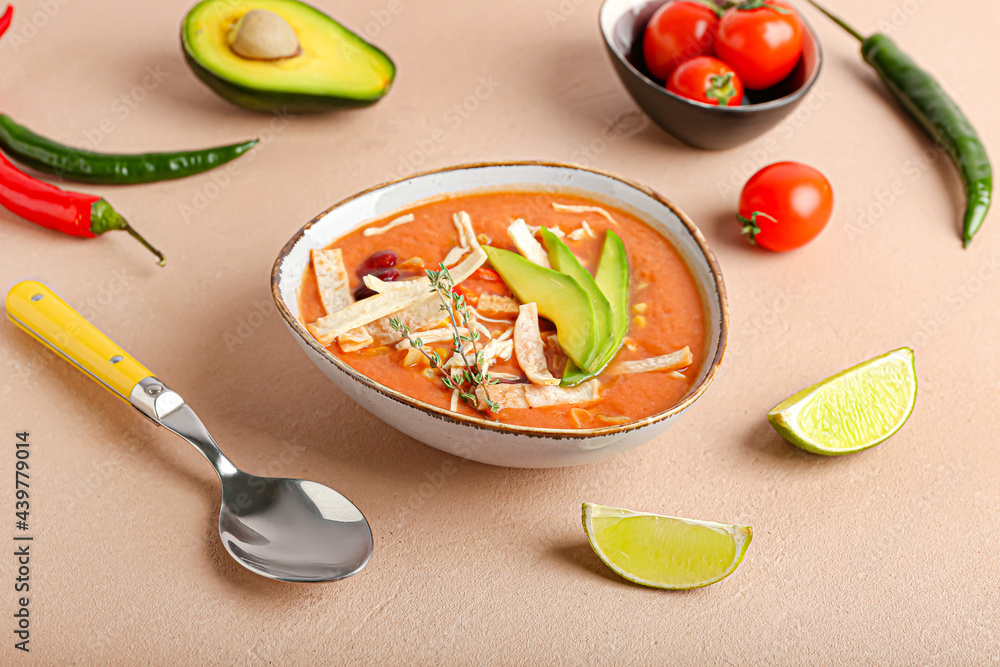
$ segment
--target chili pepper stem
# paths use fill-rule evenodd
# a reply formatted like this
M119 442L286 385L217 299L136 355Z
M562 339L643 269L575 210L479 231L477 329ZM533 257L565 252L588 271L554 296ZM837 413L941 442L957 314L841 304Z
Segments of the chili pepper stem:
M158 266L162 267L166 266L166 259L162 252L158 250L154 247L126 222L124 228L127 232L141 243L155 255L158 259Z
M93 202L91 213L91 230L94 234L99 235L111 230L123 230L127 232L141 243L159 259L158 265L162 267L166 265L165 255L154 247L142 236L105 200L101 198Z
M854 37L860 42L864 42L866 38L850 25L818 3L814 0L808 0L808 2L834 22Z

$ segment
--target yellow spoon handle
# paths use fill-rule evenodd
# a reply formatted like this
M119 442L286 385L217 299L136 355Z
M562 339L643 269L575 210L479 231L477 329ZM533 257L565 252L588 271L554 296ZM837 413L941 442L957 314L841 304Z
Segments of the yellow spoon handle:
M17 325L51 349L64 357L94 379L109 389L123 400L128 401L133 387L141 380L153 374L42 283L27 280L16 285L7 293L6 306L8 317Z

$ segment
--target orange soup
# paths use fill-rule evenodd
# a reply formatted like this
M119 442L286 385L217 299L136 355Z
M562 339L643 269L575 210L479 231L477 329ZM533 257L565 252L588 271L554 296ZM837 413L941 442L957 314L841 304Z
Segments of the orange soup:
M619 237L627 255L628 288L619 297L615 313L627 313L627 329L620 341L596 342L612 356L609 363L577 387L559 387L571 356L560 344L580 332L560 331L543 313L540 299L536 326L533 305L518 301L509 276L488 260L454 287L475 321L465 328L459 312L454 323L438 301L418 319L400 318L411 325L410 339L391 327L390 319L413 310L414 305L328 341L317 335L331 352L363 375L409 396L443 408L513 424L546 428L596 428L638 420L672 407L687 393L705 360L707 337L706 309L693 275L674 245L635 216L617 208L569 194L529 192L487 192L432 200L366 225L330 244L327 256L313 254L313 263L305 272L299 295L300 320L316 335L331 308L358 307L377 293L362 280L367 273L384 281L374 286L383 292L420 279L447 258L455 271L464 244L467 259L480 244L489 252L500 249L535 259L543 271L555 271L544 256L535 256L512 238L512 224L526 228L544 255L553 253L553 234L541 233L542 226L554 233L591 276L598 271L609 232ZM459 399L459 393L475 396L472 383L458 393L445 386L446 373L459 373L465 367L455 349L453 324L459 325L470 361L489 344L488 374L496 384L479 390L479 401ZM464 212L476 238L468 239L457 219ZM451 371L433 368L434 352L442 366L455 357ZM530 352L545 353L542 363L527 364ZM502 397L497 411L483 397ZM576 283L589 283L589 276L577 275Z

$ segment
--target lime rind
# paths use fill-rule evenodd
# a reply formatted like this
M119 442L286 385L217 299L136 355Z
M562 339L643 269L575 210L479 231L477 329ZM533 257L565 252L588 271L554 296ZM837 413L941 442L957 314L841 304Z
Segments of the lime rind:
M844 455L868 449L885 441L900 430L914 409L917 391L917 382L914 352L909 348L904 347L863 362L798 392L768 412L768 419L777 432L790 442L803 450L822 455Z
M636 584L662 589L683 590L704 587L718 582L732 574L741 563L752 540L751 526L733 525L639 512L587 503L583 503L583 525L591 546L604 563L620 576ZM603 545L603 540L594 524L595 520L606 521L618 528L618 522L634 519L644 520L629 534L635 553L617 551L619 558L610 553L612 545ZM659 556L653 566L658 567L657 577L639 575L638 570L649 570L649 563L644 567L635 564L650 557L651 552ZM707 534L715 544L706 552L703 539L699 539L699 531L702 538ZM647 539L635 545L636 532Z

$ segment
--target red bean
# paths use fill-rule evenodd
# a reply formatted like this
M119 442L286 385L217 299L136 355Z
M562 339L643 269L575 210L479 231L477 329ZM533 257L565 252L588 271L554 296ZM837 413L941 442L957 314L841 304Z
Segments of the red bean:
M375 253L362 262L356 271L356 275L359 277L370 274L379 269L383 269L395 266L398 260L396 253L389 251L380 251Z
M355 301L359 301L376 295L378 293L364 285L362 283L354 292L353 294Z
M398 280L400 276L400 272L394 268L389 267L385 268L380 268L369 272L369 274L386 282L392 282Z
M392 282L399 279L400 273L397 269L389 267L374 269L365 275L371 275L386 282ZM354 297L356 301L368 298L378 293L369 288L363 283L354 291Z

